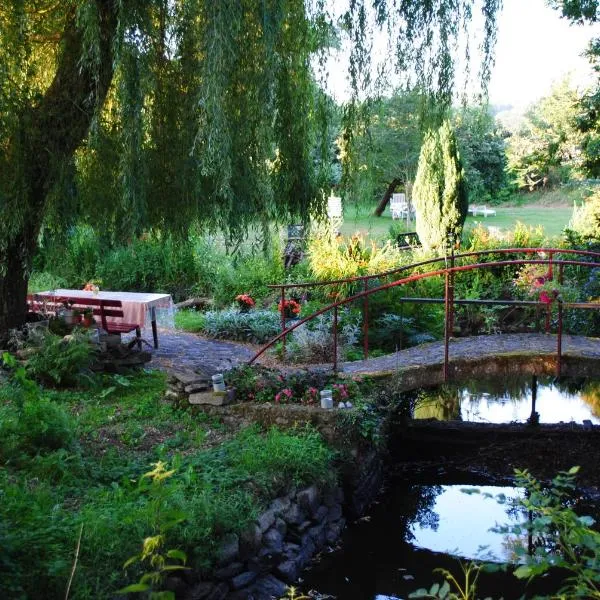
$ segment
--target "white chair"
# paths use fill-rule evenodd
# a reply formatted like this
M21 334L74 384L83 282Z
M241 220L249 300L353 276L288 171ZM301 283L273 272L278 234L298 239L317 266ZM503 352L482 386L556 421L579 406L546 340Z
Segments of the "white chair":
M328 199L327 210L327 214L330 219L341 219L343 215L342 206L342 201L341 197L337 197L332 195Z
M410 206L408 202L404 193L395 193L390 200L390 209L391 215L393 219L410 219Z

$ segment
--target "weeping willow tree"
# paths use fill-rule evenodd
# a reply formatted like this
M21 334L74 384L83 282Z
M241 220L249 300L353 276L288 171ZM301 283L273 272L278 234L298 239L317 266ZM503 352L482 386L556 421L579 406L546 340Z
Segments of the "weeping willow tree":
M78 219L101 225L102 230L125 239L153 227L183 234L192 221L242 236L249 223L279 221L292 217L303 218L320 205L328 150L326 99L319 86L327 78L326 57L335 36L349 45L349 80L353 95L345 108L345 155L352 157L353 132L361 117L360 107L374 90L370 67L372 26L388 34L396 69L427 92L437 110L451 104L456 55L469 56L469 45L456 43L462 31L466 41L475 6L484 22L481 80L487 82L495 33L495 18L501 0L444 0L422 1L349 0L345 7L322 0L25 0L7 0L0 7L0 332L23 321L28 276L42 229L61 231Z

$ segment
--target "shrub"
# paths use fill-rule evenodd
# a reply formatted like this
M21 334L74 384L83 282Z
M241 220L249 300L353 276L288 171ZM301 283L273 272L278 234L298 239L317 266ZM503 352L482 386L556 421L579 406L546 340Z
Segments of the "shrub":
M12 404L4 407L0 413L0 448L4 459L18 456L21 452L32 455L41 452L47 452L70 447L74 441L75 433L75 426L73 420L64 408L54 402L42 397L25 401L20 410Z
M76 385L81 379L82 371L91 364L93 349L89 341L88 333L75 333L63 338L48 332L41 337L41 345L37 346L28 361L26 367L28 373L40 382L60 386Z
M568 227L573 232L582 238L583 241L596 241L600 240L600 191L595 191L580 207L574 206L573 215Z
M295 329L288 347L286 358L292 362L303 363L320 363L333 361L334 355L334 337L332 331L333 317L329 314L323 314ZM338 330L338 361L342 358L345 348L356 344L360 335L360 317L351 315L345 310L346 318L340 319Z
M379 273L393 269L401 264L403 255L396 245L387 240L381 247L372 241L369 245L362 236L357 234L348 239L338 238L329 226L318 226L313 229L307 247L308 258L312 275L319 280L326 280L341 279ZM352 287L341 290L340 295L349 295Z
M268 310L257 310L245 313L232 309L219 311L208 311L203 314L203 320L202 329L205 334L211 337L225 339L229 339L254 343L265 343L280 332L280 318L278 314Z

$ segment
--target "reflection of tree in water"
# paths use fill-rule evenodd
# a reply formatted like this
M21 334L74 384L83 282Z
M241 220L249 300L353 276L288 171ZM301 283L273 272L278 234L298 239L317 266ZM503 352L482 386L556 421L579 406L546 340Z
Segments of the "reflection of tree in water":
M410 528L412 524L417 524L423 528L427 527L437 532L439 525L439 514L433 511L437 496L441 495L443 487L439 486L415 486L408 487L403 499L402 523L405 534L404 535L405 542L410 542L415 537Z
M600 417L600 382L589 382L581 389L580 394L581 398L588 404L594 416Z
M435 418L442 421L455 420L461 419L460 402L460 393L457 387L451 386L442 386L434 391L425 391L420 394L415 404L414 413L414 418L419 419Z

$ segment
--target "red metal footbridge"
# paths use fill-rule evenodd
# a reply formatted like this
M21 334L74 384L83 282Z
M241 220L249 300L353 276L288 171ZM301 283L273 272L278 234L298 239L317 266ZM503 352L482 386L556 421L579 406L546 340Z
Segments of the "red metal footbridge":
M328 281L279 284L268 286L279 291L282 308L291 290L309 290L327 286L339 291L344 286L360 290L347 297L332 302L308 316L291 322L281 309L281 332L258 351L248 363L251 364L266 351L281 341L284 355L287 336L299 327L326 313L332 313L333 369L338 370L339 309L355 302L362 302L363 353L366 360L369 354L369 298L375 294L394 288L398 288L417 281L432 278L442 278L444 282L444 294L442 298L404 297L395 300L401 303L439 303L444 305L444 379L448 380L449 351L455 315L455 306L467 305L532 306L545 311L545 331L550 333L552 308L556 305L556 364L557 376L561 371L564 310L600 310L600 302L567 302L558 297L550 302L546 299L532 300L460 298L455 297L456 279L468 272L502 268L518 269L526 265L546 265L546 280L562 284L566 267L591 270L600 268L600 253L582 250L555 248L501 248L435 257L378 274Z

